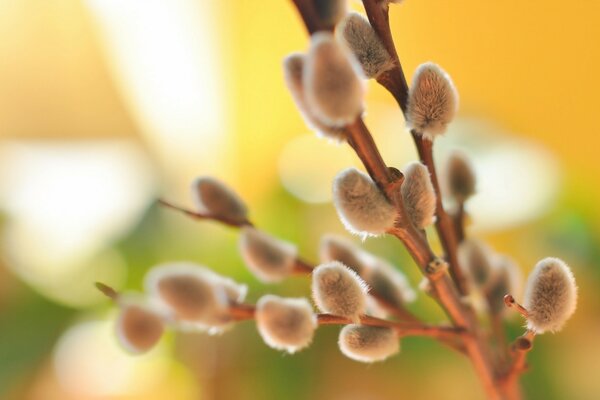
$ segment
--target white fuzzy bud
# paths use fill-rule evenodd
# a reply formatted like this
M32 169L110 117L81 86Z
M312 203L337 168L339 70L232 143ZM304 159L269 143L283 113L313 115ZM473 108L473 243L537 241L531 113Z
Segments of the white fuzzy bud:
M246 264L253 273L261 280L265 282L277 282L289 276L292 272L295 262L297 254L297 249L293 244L279 240L263 232L252 227L243 227L240 238L240 248L242 256Z
M333 235L324 235L321 240L320 253L320 259L322 263L338 261L354 271L361 276L370 268L369 262L370 256L351 241L339 236Z
M147 352L155 346L161 338L164 331L164 325L162 317L158 312L150 307L146 302L126 296L119 296L120 311L116 323L116 329L117 337L121 345L127 350L132 353L139 354Z
M336 34L341 41L346 44L353 53L360 64L364 75L368 78L377 78L380 74L393 68L394 62L366 17L356 12L351 12L342 20L336 29Z
M343 126L353 122L363 112L363 99L365 91L364 84L358 74L360 67L352 54L339 44L329 32L317 32L311 36L311 46L305 60L303 78L303 84L307 105L316 118L329 126Z
M247 207L237 194L220 181L210 177L201 177L194 180L191 187L192 197L198 212L227 219L235 223L242 223L247 221Z
M514 261L504 256L496 256L493 261L491 275L488 285L485 288L485 293L488 300L488 305L492 313L497 314L503 314L507 313L508 309L505 305L504 296L508 294L515 296L520 296L522 276L519 268Z
M317 324L317 319L309 302L303 298L283 298L273 295L265 295L258 300L255 316L258 330L261 336L267 345L275 349L282 350L293 353L306 347L311 343Z
M405 209L408 217L416 228L423 229L435 221L436 201L436 196L427 167L419 162L413 162L404 167L404 181L401 187L401 192Z
M406 303L410 303L416 299L416 294L410 285L405 275L396 268L383 259L376 258L364 278L373 293L377 293L378 297L383 299L389 304L399 307L403 307Z
M191 263L180 262L159 265L151 269L146 276L145 287L150 296L158 301L172 316L175 320L185 322L198 324L198 326L219 328L227 324L231 319L228 310L230 302L240 300L245 294L245 288L239 285L236 289L233 283L204 267Z
M575 311L577 300L577 287L571 269L562 260L555 258L546 258L538 262L529 276L526 285L524 306L529 311L528 324L528 329L534 330L536 333L553 332L559 331Z
M333 126L329 126L318 119L311 111L306 102L303 84L303 75L305 55L300 53L292 53L284 59L283 65L285 82L300 113L309 129L313 130L320 136L339 141L344 138L342 129Z
M471 163L464 153L459 151L453 151L450 155L448 159L444 175L445 179L445 185L448 193L455 201L463 203L475 193L476 187L476 177Z
M431 138L437 135L443 134L457 111L458 97L456 90L450 78L447 73L434 63L426 63L421 65L417 68L409 94L407 114L406 113L408 126L418 132Z
M364 281L352 270L348 268L339 262L335 261L318 266L312 273L312 288L313 298L319 309L323 312L352 319L354 321L358 321L360 316L365 313L368 288Z
M486 244L481 241L474 239L467 239L460 244L458 249L459 263L466 273L477 287L484 287L489 281L491 275L493 252Z
M352 359L357 361L371 363L371 362L382 361L391 356L399 352L399 339L396 333L392 328L357 325L347 325L341 330L338 344L343 354Z
M317 14L322 22L329 26L334 26L346 15L347 11L347 0L313 0L314 7Z
M354 168L349 168L339 173L335 178L333 184L333 201L338 214L345 227L352 233L364 236L377 236L383 234L393 227L397 217L397 213L394 207L368 175Z

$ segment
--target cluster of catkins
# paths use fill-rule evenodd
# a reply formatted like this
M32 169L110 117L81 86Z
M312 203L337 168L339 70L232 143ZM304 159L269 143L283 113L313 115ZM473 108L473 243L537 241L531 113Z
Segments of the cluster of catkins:
M239 319L236 310L250 308L259 333L268 346L292 353L309 346L320 320L308 299L265 295L253 306L244 304L247 288L202 266L189 263L171 263L153 267L145 278L146 296L121 294L114 296L121 308L117 324L118 337L125 347L133 352L145 352L157 343L167 325L174 329L197 330L212 333L223 332ZM394 67L393 61L366 18L360 14L347 12L341 1L317 2L331 5L320 10L335 27L335 34L320 32L311 35L309 51L288 56L283 63L286 83L307 124L321 135L338 140L343 139L345 127L360 117L364 110L365 79L374 78ZM322 239L320 255L322 264L312 270L312 297L320 312L342 317L349 322L340 332L339 347L344 354L357 361L371 362L385 359L399 351L399 331L394 328L362 325L360 316L369 315L387 319L386 311L374 297L393 307L402 308L417 297L403 274L388 262L361 249L349 240L329 234ZM193 182L192 191L197 214L240 227L240 252L248 268L263 282L277 282L297 272L298 257L295 245L274 238L249 223L247 206L235 193L217 180L204 177ZM340 172L333 182L334 205L345 227L352 233L363 237L383 235L393 229L398 219L397 210L369 175L353 168ZM572 273L565 263L555 258L546 258L537 264L527 280L524 298L528 329L536 333L559 330L575 310L577 291ZM406 118L410 130L431 140L442 133L455 114L458 102L456 91L448 75L434 63L426 63L417 68L409 94ZM494 254L483 242L466 238L459 246L460 264L492 314L501 315L504 309L503 297L510 292L518 296L520 275L514 263L506 257ZM410 222L420 231L435 222L436 196L427 167L415 161L403 169L404 180L401 186L402 203ZM475 175L469 162L460 152L449 156L443 182L450 200L461 205L475 193ZM421 289L428 291L426 279Z

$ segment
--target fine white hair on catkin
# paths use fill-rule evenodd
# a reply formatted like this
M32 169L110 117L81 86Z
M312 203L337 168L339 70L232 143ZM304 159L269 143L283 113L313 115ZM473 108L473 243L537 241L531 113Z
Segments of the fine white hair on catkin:
M475 194L476 188L476 178L473 166L470 161L464 153L460 151L451 152L447 161L444 177L445 179L445 187L449 195L457 202L462 203Z
M491 276L488 283L485 288L485 293L488 300L488 305L492 313L497 314L508 314L508 308L505 306L504 299L505 294L510 294L516 297L520 297L522 282L522 274L517 264L511 259L502 255L497 255L492 262Z
M492 267L492 261L494 254L490 247L480 240L474 239L466 239L460 244L458 250L459 262L467 275L475 285L477 287L481 288L488 284L491 275Z
M369 363L378 361L382 361L399 352L400 347L398 335L392 328L386 327L379 327L359 325L347 325L341 330L338 343L343 354L352 359L357 361Z
M443 134L456 113L458 102L458 96L455 88L448 74L437 65L433 63L429 62L421 65L416 70L409 93L408 106L406 115L408 126L417 132L431 139L437 135Z
M231 319L228 309L231 301L243 298L246 290L243 285L235 286L233 282L200 265L186 262L164 263L152 268L147 274L145 280L146 290L150 297L158 302L172 317L176 321L198 324L199 327L210 327L219 328L227 324Z
M317 320L312 308L307 299L303 298L284 298L273 295L265 295L258 300L255 316L258 330L261 336L267 345L278 350L284 350L290 353L293 353L306 347L311 343L315 331L317 327Z
M368 175L354 168L349 168L339 173L335 178L333 184L333 201L338 214L343 224L351 233L363 236L377 236L385 233L394 226L397 217L397 213L394 207Z
M154 347L161 338L164 331L164 324L162 316L146 302L130 296L119 296L119 303L120 309L116 324L116 332L119 343L127 350L132 353L137 354L145 353Z
M320 261L323 263L334 261L338 261L354 271L361 276L370 268L369 259L369 254L364 251L358 246L349 240L340 236L328 234L322 237L320 248Z
M368 78L377 78L380 74L393 68L395 64L391 56L387 51L366 17L356 12L351 12L339 23L336 29L336 35L353 53L360 64L364 75Z
M401 188L401 192L405 208L408 216L415 227L423 229L435 221L436 201L436 196L427 167L419 162L412 162L405 167L403 172L405 178Z
M347 0L318 0L311 2L314 4L315 10L321 21L325 24L329 26L334 26L346 15L348 8L347 4Z
M319 120L311 111L306 102L303 84L303 75L305 55L301 53L292 53L285 58L283 62L284 78L286 85L291 94L295 104L309 129L313 130L320 136L331 139L336 141L340 141L344 138L342 129L337 127L327 125Z
M524 305L529 313L527 328L541 334L547 331L554 332L559 331L575 311L577 300L577 287L571 269L561 259L548 257L538 262L529 276L526 284Z
M224 218L233 222L242 223L247 221L247 208L245 204L236 193L220 181L211 177L199 177L193 181L191 187L192 197L197 210L201 213L205 213L209 215Z
M352 319L358 323L360 315L365 314L368 288L366 284L355 272L339 262L335 261L319 265L312 273L312 290L313 298L318 308L323 312Z
M344 126L353 122L359 117L363 110L363 99L365 91L365 86L360 76L360 67L352 54L333 38L332 33L318 32L311 36L311 45L304 63L303 82L305 97L308 107L317 119L329 126Z
M384 299L387 303L397 307L402 307L406 304L412 302L416 299L416 293L409 283L405 275L391 264L384 260L379 258L375 258L370 268L364 278L372 293L376 293L378 298Z
M264 282L277 282L287 277L291 274L294 267L297 254L297 249L293 244L277 239L259 230L252 227L244 227L241 233L239 242L241 254L246 264L249 268L258 278Z

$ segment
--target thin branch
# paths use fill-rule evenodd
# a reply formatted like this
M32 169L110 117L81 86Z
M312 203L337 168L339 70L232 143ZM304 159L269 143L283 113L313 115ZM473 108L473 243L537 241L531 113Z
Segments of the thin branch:
M157 201L160 205L177 211L195 219L202 220L212 220L217 221L223 224L228 226L240 228L246 226L253 226L253 224L248 220L241 222L223 217L210 214L202 213L183 208L184 207L177 206L167 201L162 199L158 199Z
M457 206L457 208L453 216L452 216L455 229L455 233L458 245L464 240L466 236L465 231L465 221L467 215L465 211L465 206L463 201L460 201Z
M528 330L524 335L518 338L511 344L510 349L513 357L512 362L504 374L500 379L500 383L504 391L507 398L518 399L522 397L521 391L518 382L519 377L527 370L527 366L526 357L533 347L533 342L536 334L532 331Z
M527 309L518 303L516 301L512 295L508 294L504 296L504 301L505 305L509 308L513 308L525 318L529 318L529 313Z
M332 31L334 27L330 26L326 26L319 17L316 10L314 6L314 0L292 0L300 16L301 17L308 32L311 35L316 32L325 30Z
M107 297L114 301L116 301L119 295L117 291L111 287L105 284L100 282L95 282L95 287L103 294Z
M464 338L467 334L465 329L448 326L438 326L416 323L396 322L365 315L360 317L360 324L368 326L393 328L400 336L423 336L435 338L441 340L446 340L451 339L455 340ZM236 321L251 320L255 319L255 313L256 309L253 305L243 304L235 304L230 306L230 312ZM317 315L317 320L319 325L346 325L356 323L349 318L322 313Z

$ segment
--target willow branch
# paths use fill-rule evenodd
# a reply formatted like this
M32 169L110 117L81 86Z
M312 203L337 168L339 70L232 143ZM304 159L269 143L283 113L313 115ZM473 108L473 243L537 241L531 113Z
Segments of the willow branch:
M378 293L372 290L369 293L385 311L397 318L404 321L409 321L416 322L420 321L417 317L408 311L407 309L396 304L391 303ZM241 223L232 222L225 219L207 214L198 213L172 204L164 200L158 200L159 204L180 212L185 215L200 220L210 220L228 225L233 227L240 228L244 226L254 226L251 222ZM294 261L294 265L292 270L292 274L297 275L310 275L314 269L315 266L298 257Z
M510 347L511 353L513 357L512 362L505 373L500 379L500 383L504 391L506 397L512 399L520 399L522 396L520 388L518 384L518 380L521 374L527 370L527 366L526 357L533 347L533 343L535 336L534 332L528 330L525 334L514 341Z
M391 321L370 316L364 315L360 317L360 324L368 326L392 328L402 337L411 336L420 336L431 337L440 340L455 339L461 339L468 335L464 329L450 326L438 326L416 323L411 323ZM255 319L256 306L245 304L235 304L230 306L230 313L236 321L251 320ZM346 325L356 323L351 319L344 317L321 313L317 315L317 321L319 325Z

